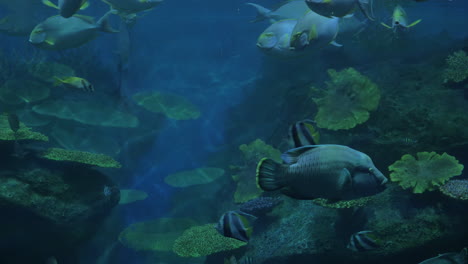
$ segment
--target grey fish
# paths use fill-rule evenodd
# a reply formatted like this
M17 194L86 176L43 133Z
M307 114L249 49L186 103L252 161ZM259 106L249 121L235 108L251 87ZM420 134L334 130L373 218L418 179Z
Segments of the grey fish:
M252 234L253 229L250 220L247 218L256 219L256 217L246 213L235 211L228 211L222 215L217 225L216 226L216 230L222 235L226 237L230 237L241 241L248 242Z
M108 22L108 16L115 11L109 11L96 23L92 17L79 15L75 15L69 18L64 18L58 15L49 18L35 27L31 33L30 36L29 42L38 47L46 49L58 50L78 47L92 40L97 37L100 31L112 33L118 32L111 28Z
M356 7L359 7L363 13L367 18L371 20L375 20L372 15L373 11L372 4L374 0L306 0L305 2L311 10L323 16L330 17L344 17L351 14L355 11Z
M61 16L65 18L68 18L74 15L77 11L81 9L81 10L85 9L89 6L89 2L86 0L58 0L58 5L56 5L49 0L42 0L43 4L47 5L48 6L59 10Z
M423 261L418 264L468 264L468 252L467 248L463 248L459 253L455 252L440 254L436 257L431 258Z
M293 148L296 148L308 145L315 145L319 144L320 135L315 127L315 122L311 120L301 120L290 126L288 133L288 139Z
M387 181L384 175L377 169L368 155L348 147L340 145L311 145L289 150L281 156L285 164L280 164L270 159L265 158L260 161L257 167L257 181L261 188L266 191L270 191L281 190L284 194L297 199L312 199L316 198L341 199L351 199L375 194L383 190L384 185Z
M351 251L359 252L372 250L376 249L380 247L380 244L377 239L373 236L372 231L361 231L351 235L349 243L347 247L347 248L353 250Z
M271 25L258 37L256 46L263 52L268 55L280 58L291 58L298 57L304 54L291 49L290 44L290 38L293 30L297 23L298 20L288 19L276 22Z

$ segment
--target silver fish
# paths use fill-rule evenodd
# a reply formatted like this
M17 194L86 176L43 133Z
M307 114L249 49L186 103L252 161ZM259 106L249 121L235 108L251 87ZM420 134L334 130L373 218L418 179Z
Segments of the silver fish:
M468 252L467 248L463 248L459 253L455 252L449 253L440 254L436 257L431 258L423 261L418 264L468 264Z
M297 199L312 199L317 198L342 199L351 199L375 194L383 190L384 184L388 181L382 173L377 169L368 155L348 147L340 145L311 145L289 150L281 156L285 164L280 164L270 159L265 158L260 161L257 167L257 181L261 188L266 191L270 191L281 190L284 194Z

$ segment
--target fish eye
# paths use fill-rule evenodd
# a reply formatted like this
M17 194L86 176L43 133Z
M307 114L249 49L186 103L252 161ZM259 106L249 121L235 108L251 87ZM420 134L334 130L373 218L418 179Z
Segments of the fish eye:
M395 21L396 26L397 25L400 24L399 21Z

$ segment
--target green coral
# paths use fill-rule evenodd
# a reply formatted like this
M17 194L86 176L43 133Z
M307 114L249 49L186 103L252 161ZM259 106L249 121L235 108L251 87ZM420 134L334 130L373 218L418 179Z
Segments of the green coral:
M231 238L225 237L218 233L215 228L215 224L207 224L205 225L192 227L188 229L178 238L176 240L173 247L173 251L180 256L185 257L198 257L207 256L219 252L233 250L245 245L248 243Z
M242 144L239 148L243 155L245 163L238 173L232 176L233 180L237 182L237 187L234 196L234 201L237 203L242 203L255 198L261 195L263 191L257 186L255 172L257 163L260 159L265 157L270 158L278 162L281 162L281 152L278 150L259 139L256 140L248 144Z
M8 120L8 118L6 114L2 114L1 116L0 114L0 141L28 140L45 141L49 141L48 137L38 132L33 132L30 128L26 127L23 123L20 122L20 126L19 130L15 133L15 132L11 130Z
M346 129L350 129L367 121L370 116L369 112L376 109L380 100L380 91L377 85L368 78L352 68L348 68L339 72L332 69L327 70L332 81L326 82L327 88L322 95L313 99L319 108L315 118L318 127L325 128L332 130Z
M168 93L154 92L144 92L133 95L133 98L136 103L151 112L157 113L161 113L169 118L177 120L185 120L196 119L200 117L201 113L197 106L196 106L184 97L177 95Z
M434 152L417 152L417 159L411 155L407 154L403 155L401 159L389 166L389 170L391 171L390 178L392 181L397 182L405 189L412 189L414 193L421 193L434 190L452 177L460 175L463 169L463 165L459 164L455 157L451 156L446 153L440 155Z
M52 160L61 161L68 161L97 166L107 168L121 168L121 164L113 159L113 158L103 154L99 154L87 152L73 150L69 150L57 148L51 148L41 154L41 157Z
M444 72L443 74L444 80L445 82L450 81L457 82L461 82L468 78L468 57L464 51L460 49L460 51L455 52L446 59L447 67Z

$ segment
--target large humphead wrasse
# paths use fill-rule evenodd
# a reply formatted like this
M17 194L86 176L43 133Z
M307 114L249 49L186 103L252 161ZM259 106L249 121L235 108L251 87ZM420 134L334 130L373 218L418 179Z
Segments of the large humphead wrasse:
M259 163L257 169L257 178L259 186L266 191L270 191L281 190L284 194L297 199L311 199L318 198L341 199L352 199L375 194L383 190L384 185L387 181L386 177L377 169L368 155L348 147L340 145L311 145L292 149L283 154L282 158L285 164L279 164L270 159L262 159Z

